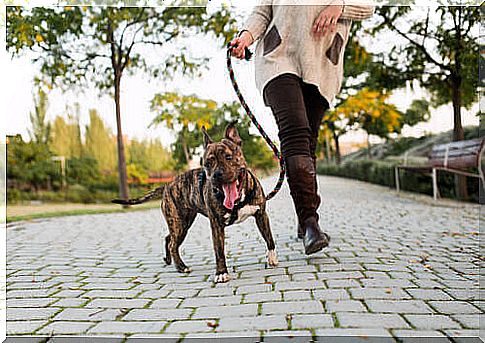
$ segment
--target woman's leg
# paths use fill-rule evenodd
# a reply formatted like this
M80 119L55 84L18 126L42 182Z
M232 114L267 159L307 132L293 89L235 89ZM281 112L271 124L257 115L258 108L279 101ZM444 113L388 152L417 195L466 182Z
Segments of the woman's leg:
M306 111L304 97L302 89L303 84L300 78L291 74L284 74L270 81L265 88L263 93L266 105L271 107L279 129L279 136L287 170L287 179L299 222L305 233L304 241L305 251L308 255L318 251L328 244L328 237L321 232L318 226L318 217L316 212L318 205L318 196L316 192L315 175L315 169L311 155L310 145L312 134Z

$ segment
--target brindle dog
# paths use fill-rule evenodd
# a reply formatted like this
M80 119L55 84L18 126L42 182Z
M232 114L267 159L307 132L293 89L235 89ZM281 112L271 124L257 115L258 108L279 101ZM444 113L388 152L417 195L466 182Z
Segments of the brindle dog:
M126 200L114 199L113 203L135 205L152 199L162 197L161 208L169 229L169 233L165 239L166 254L165 261L168 265L173 261L177 270L183 273L187 273L191 271L180 258L179 249L198 213L208 217L211 227L213 244L216 260L216 272L214 280L217 283L229 281L224 250L225 227L237 223L241 222L250 216L254 216L259 230L267 245L267 260L270 267L278 264L274 242L266 210L266 199L262 188L258 180L248 168L241 148L242 142L235 125L230 124L226 129L224 138L219 142L213 142L203 127L204 143L203 168L194 169L180 175L171 183L158 188L139 198Z

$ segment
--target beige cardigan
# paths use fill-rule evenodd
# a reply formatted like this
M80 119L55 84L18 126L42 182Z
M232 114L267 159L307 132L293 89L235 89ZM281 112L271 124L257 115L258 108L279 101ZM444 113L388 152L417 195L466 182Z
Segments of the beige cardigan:
M336 30L333 34L326 33L317 37L312 33L313 22L326 5L287 5L289 0L263 0L260 5L256 6L244 25L241 31L248 30L255 40L259 40L255 50L255 78L257 87L261 93L266 84L275 77L284 73L291 73L300 76L304 82L316 85L330 105L340 90L343 76L343 53L348 40L352 20L361 20L372 16L375 6L367 5L351 5L347 0L342 13L337 23ZM323 0L318 3L329 3Z

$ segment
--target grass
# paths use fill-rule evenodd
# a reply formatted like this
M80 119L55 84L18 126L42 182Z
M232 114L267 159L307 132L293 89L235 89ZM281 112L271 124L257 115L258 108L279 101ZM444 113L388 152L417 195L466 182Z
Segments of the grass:
M6 222L9 223L20 221L67 216L93 214L112 213L129 212L159 208L159 202L155 201L144 204L135 206L125 209L118 205L110 204L101 205L97 204L73 204L69 203L65 204L45 204L33 206L29 205L7 205L7 209Z

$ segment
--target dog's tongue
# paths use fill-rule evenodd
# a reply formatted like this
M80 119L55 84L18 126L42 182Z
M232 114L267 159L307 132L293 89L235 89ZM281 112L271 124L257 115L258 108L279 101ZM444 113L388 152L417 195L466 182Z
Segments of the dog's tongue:
M232 182L234 183L227 184L223 184L223 189L225 197L224 199L224 203L223 203L225 207L231 210L233 209L235 201L237 200L239 196L237 188L236 182Z

